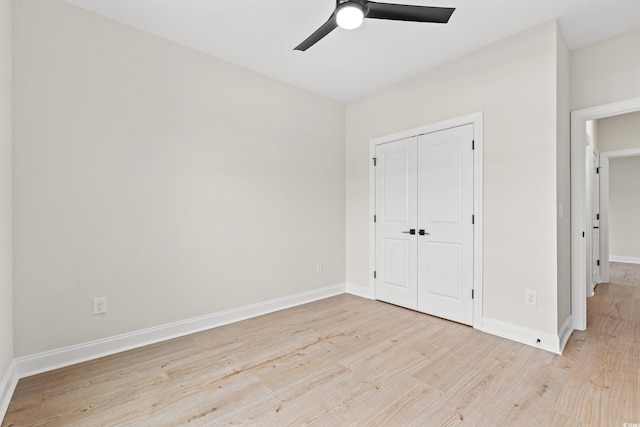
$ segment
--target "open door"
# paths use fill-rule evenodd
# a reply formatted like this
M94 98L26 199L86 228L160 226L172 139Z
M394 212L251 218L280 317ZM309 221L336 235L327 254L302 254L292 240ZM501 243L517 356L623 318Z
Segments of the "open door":
M593 181L592 190L592 205L591 214L592 236L592 248L591 271L590 280L591 278L591 285L590 294L593 295L595 288L600 281L600 195L600 165L599 154L597 150L594 150L593 155L592 177Z

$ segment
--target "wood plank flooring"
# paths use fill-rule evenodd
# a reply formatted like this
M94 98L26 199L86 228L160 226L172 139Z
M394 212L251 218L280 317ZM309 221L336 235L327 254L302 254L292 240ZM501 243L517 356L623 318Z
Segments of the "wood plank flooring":
M378 302L342 295L246 321L20 380L2 426L219 426L226 425L293 426L306 425L333 426L622 426L626 423L640 423L640 266L613 264L611 284L600 284L588 304L588 332L574 332L562 357L474 330L468 327Z

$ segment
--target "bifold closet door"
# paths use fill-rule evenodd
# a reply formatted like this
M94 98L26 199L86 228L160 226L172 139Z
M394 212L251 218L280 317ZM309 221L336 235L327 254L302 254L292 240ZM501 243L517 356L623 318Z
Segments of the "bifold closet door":
M380 144L376 148L376 242L376 299L412 309L417 309L417 237L415 233L417 210L417 168L416 137Z
M418 164L417 202L418 206L418 222L419 234L424 230L424 235L418 235L418 310L433 315L469 325L473 324L473 218L473 124L458 127L419 136L417 144Z

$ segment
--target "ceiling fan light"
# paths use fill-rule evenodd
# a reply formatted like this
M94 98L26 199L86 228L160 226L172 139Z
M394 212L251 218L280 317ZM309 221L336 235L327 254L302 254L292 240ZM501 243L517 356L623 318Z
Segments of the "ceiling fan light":
M362 25L364 18L364 12L360 4L356 3L347 2L340 5L336 13L336 21L338 25L342 28L347 29L353 29L357 28Z

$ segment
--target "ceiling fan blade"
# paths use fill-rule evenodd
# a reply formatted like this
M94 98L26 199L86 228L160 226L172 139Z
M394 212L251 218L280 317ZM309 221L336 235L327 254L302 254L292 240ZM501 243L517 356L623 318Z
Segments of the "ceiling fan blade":
M421 6L381 3L369 1L365 10L367 10L366 17L371 18L393 20L421 22L440 23L447 23L455 8Z
M323 25L295 48L293 50L306 51L310 47L315 44L327 35L337 27L335 12Z

